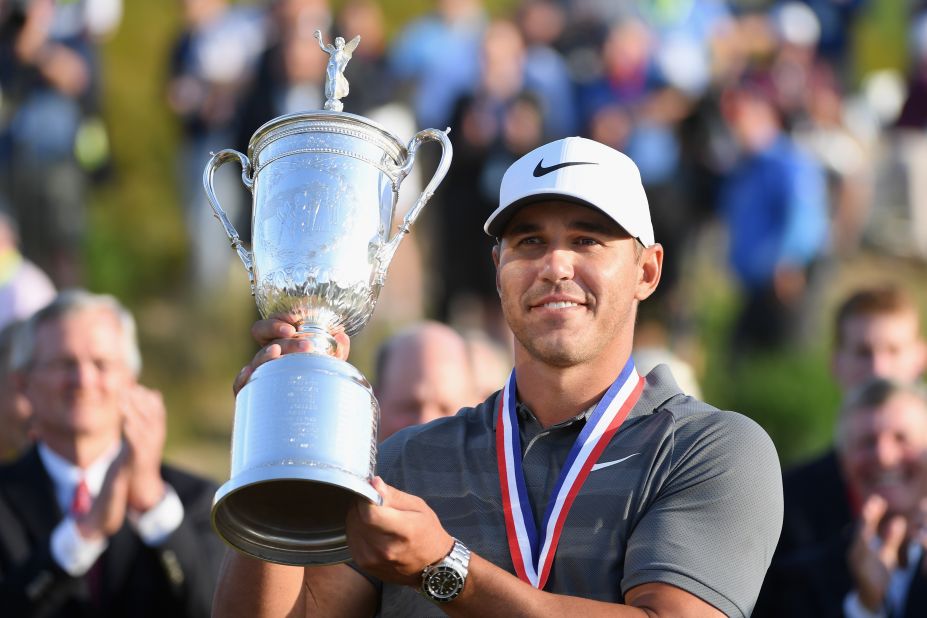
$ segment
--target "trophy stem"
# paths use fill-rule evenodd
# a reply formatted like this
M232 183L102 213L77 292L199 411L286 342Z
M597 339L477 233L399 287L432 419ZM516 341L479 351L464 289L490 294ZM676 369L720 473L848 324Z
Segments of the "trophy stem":
M297 326L296 338L309 341L311 348L308 353L322 354L328 356L335 356L338 346L337 342L326 329L317 325L304 323Z

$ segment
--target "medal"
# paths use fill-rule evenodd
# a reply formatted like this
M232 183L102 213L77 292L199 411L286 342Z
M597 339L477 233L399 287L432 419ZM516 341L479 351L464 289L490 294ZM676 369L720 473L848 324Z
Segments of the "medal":
M543 589L549 576L554 557L565 520L574 500L590 471L639 398L645 382L636 371L633 360L629 358L621 373L596 406L573 445L551 493L540 528L536 525L528 497L522 469L522 456L516 409L516 382L514 369L503 390L497 415L496 432L497 459L508 543L515 570L520 579L539 589Z

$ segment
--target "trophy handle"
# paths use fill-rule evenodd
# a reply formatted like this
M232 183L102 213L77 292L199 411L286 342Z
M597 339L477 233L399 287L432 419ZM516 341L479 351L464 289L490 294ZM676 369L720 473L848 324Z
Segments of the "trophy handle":
M217 153L213 153L205 168L203 175L203 183L208 199L216 217L222 225L230 241L232 248L236 250L248 273L252 296L255 292L255 282L252 255L244 246L237 231L220 205L214 189L213 179L215 171L226 162L237 160L242 168L241 178L244 185L251 191L254 182L251 176L251 163L247 156L233 149L224 149Z
M381 247L375 279L375 284L382 285L385 281L386 274L390 263L403 237L407 234L423 208L433 196L435 190L444 178L450 165L453 153L453 148L447 136L451 129L447 127L445 131L434 129L426 129L419 132L411 139L407 147L408 155L406 160L398 170L396 182L398 187L402 180L411 172L418 148L426 141L435 141L440 142L442 149L442 154L435 173L419 197L407 213L398 229L391 239Z

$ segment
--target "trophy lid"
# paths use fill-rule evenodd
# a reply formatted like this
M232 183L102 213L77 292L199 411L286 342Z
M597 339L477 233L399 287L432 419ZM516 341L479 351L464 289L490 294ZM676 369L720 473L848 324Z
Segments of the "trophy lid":
M263 149L276 140L298 134L321 133L332 133L353 136L376 145L398 163L407 159L408 153L406 146L383 126L365 117L349 113L324 110L315 111L299 112L279 116L264 123L253 134L249 143L247 155L252 162L257 162Z

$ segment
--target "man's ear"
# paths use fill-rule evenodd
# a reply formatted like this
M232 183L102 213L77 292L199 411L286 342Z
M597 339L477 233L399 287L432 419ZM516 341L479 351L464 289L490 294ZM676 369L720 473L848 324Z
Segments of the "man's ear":
M495 279L497 294L501 296L501 291L499 275L500 246L501 241L497 241L497 243L493 246L492 251L492 257L495 268Z
M639 279L637 285L637 290L636 297L640 302L652 295L659 283L662 273L662 267L664 255L664 251L661 244L657 243L644 249L639 262Z

